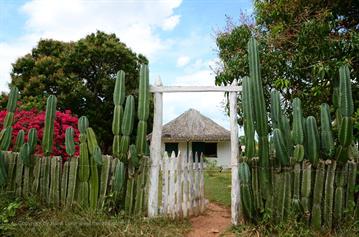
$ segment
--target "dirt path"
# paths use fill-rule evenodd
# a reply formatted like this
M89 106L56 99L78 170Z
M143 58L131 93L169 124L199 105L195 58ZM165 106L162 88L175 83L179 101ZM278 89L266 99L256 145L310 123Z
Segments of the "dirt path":
M206 210L205 214L200 216L191 218L192 230L185 237L215 237L219 236L225 232L231 225L231 216L230 209L218 205L213 203L209 203ZM224 235L228 237L235 235Z

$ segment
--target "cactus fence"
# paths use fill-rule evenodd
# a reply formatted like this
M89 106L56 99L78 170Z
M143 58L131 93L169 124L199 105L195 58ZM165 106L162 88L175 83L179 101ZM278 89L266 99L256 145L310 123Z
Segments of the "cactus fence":
M207 200L204 197L204 184L203 161L202 156L200 160L196 152L194 161L191 153L188 158L184 156L179 152L177 158L173 152L170 157L165 152L160 164L160 177L162 181L162 191L159 197L162 201L162 205L160 208L160 213L174 218L185 218L191 215L195 215L196 216L204 212Z
M7 192L14 193L18 196L30 196L28 195L38 196L41 200L50 205L62 207L70 207L84 200L90 201L91 192L87 192L85 197L80 190L79 170L81 165L78 157L69 158L63 163L61 157L40 157L34 156L32 161L34 165L31 168L26 166L18 153L12 152L2 152L3 156L4 166L8 175L7 183L2 188L1 192ZM102 166L98 168L99 185L98 192L95 194L97 202L94 208L101 209L106 205L114 205L114 197L116 197L117 188L115 187L118 177L116 177L116 166L123 164L117 159L107 155L102 155ZM144 158L137 175L128 179L126 203L126 212L130 214L141 214L145 213L147 209L146 204L147 189L146 182L148 173L147 164L148 158Z

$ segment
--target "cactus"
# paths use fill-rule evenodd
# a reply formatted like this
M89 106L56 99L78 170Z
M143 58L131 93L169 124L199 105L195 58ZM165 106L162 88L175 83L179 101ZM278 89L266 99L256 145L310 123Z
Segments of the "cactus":
M348 169L348 163L344 164L346 165L339 166L337 167L336 174L335 179L336 177L335 183L336 189L335 187L334 200L334 209L333 216L336 224L339 224L342 220L344 211L345 203L345 197L344 188L346 181L347 183L346 177Z
M307 147L304 148L308 151L308 158L310 162L314 165L318 164L319 158L319 136L316 121L314 117L313 116L309 116L306 120L306 127L305 125L306 130L307 142Z
M4 120L2 132L1 130L0 135L0 140L1 144L3 142L4 134L6 129L11 127L13 122L15 109L16 109L16 105L17 101L18 93L19 92L17 87L12 87L9 94L7 105L7 112ZM6 141L5 144L7 144L9 137L5 137ZM10 139L11 141L11 136Z
M29 143L27 143L27 142L23 144L20 149L19 156L23 163L26 167L30 167L30 163L31 159L30 161L31 149Z
M251 82L249 77L244 77L242 81L243 90L242 101L244 120L245 142L245 153L246 157L251 158L255 155L255 143L254 136L255 134L253 116L254 118L254 110L252 100L252 93Z
M4 129L12 126L13 121L14 117L14 112L7 112L6 116L5 117L3 125Z
M115 169L115 176L113 186L113 190L111 190L115 193L115 197L118 198L123 191L124 186L125 188L124 182L125 184L125 167L123 163L119 161L120 162L117 162Z
M311 180L312 170L312 166L308 161L304 161L303 164L303 171L301 189L301 205L303 208L305 220L309 220L310 216L310 204L311 186L312 178Z
M299 163L295 163L294 166L294 173L293 190L292 205L295 212L295 213L299 213L300 209L300 193L301 179L300 181L301 173L301 164Z
M339 70L339 77L340 79L339 84L338 109L338 113L336 121L337 125L339 125L338 134L340 146L337 148L336 158L339 163L343 164L349 159L349 155L348 151L353 139L353 127L352 120L351 116L352 116L354 110L352 94L351 88L351 84L349 68L347 65L342 65Z
M17 87L12 87L10 91L10 92L7 105L7 111L10 112L15 112L17 101L19 91Z
M140 164L139 161L138 156L137 149L136 145L132 145L134 144L130 145L129 149L130 153L130 163L132 167L137 168L138 168Z
M120 154L119 148L120 144L120 128L122 120L123 110L122 104L124 103L125 97L125 74L123 71L119 71L117 74L113 96L113 101L115 106L114 108L114 112L112 126L112 131L114 135L112 150L114 156L119 158Z
M89 125L89 123L87 117L83 116L79 118L78 122L78 126L80 133L80 150L79 167L78 174L79 182L78 191L78 195L77 199L82 206L88 206L89 202L89 183L88 183L90 176L90 161L88 152L87 137L87 129Z
M331 157L333 155L334 151L334 142L332 133L331 122L330 116L329 105L325 103L324 103L320 106L321 126L321 146L324 153L327 157Z
M318 230L321 228L322 220L322 199L324 183L325 171L325 165L324 161L321 160L318 165L316 172L313 194L312 216L311 224L314 228Z
M66 152L71 158L74 155L75 151L74 134L74 129L72 127L68 127L66 130L65 135L65 142Z
M268 199L270 195L270 191L271 189L270 185L269 172L268 168L269 166L269 150L267 117L266 106L265 107L263 88L261 79L259 59L259 53L257 47L257 43L255 39L251 38L248 43L248 54L250 74L251 81L252 87L255 123L259 141L259 162L262 169L260 173L260 183L261 189L264 193L263 198Z
M87 130L87 140L89 152L92 155L94 152L96 147L98 147L98 145L97 141L96 136L92 128L90 127L88 127Z
M24 143L24 138L25 134L24 130L20 130L17 135L14 149L15 152L19 152L21 147Z
M36 128L31 128L28 133L28 141L30 150L30 154L34 154L36 147L38 139L37 132Z
M336 164L335 160L328 160L326 161L327 169L325 180L324 197L323 213L323 217L324 225L325 226L330 229L332 228L333 207L334 186L334 180L335 176Z
M273 132L273 140L275 148L276 154L276 156L281 164L282 165L286 166L289 165L289 157L288 153L287 148L285 145L285 144L282 133L278 128L275 128Z
M271 94L271 113L272 125L273 129L275 128L279 128L279 126L281 119L282 114L280 102L280 95L278 91L272 91Z
M253 220L254 216L254 209L252 199L253 201L253 196L251 188L251 176L249 167L247 163L242 161L239 165L238 169L239 175L239 179L241 180L240 185L241 199L241 203L245 214L249 219Z
M12 127L8 127L4 129L3 135L1 141L0 149L3 151L5 151L9 149L11 142L12 131Z
M357 163L354 161L348 161L348 176L347 183L346 198L345 207L347 211L348 211L350 215L353 213L355 205L355 200L354 202L355 194L355 189L357 177Z
M134 98L131 94L126 98L126 102L124 112L124 116L122 121L121 128L122 135L119 146L119 150L120 156L119 154L120 159L124 162L127 162L127 154L129 146L130 140L130 136L132 132L133 128L134 118Z
M46 110L45 123L42 142L43 151L45 155L50 155L52 151L53 141L54 127L54 123L56 115L56 106L57 100L55 96L54 95L50 95L47 100Z

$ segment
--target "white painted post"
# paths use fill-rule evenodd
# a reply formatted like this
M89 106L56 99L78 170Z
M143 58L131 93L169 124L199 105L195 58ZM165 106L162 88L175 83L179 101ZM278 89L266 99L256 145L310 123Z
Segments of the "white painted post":
M199 203L200 197L200 190L199 177L200 179L199 172L199 155L196 151L195 156L195 162L194 166L195 172L194 171L195 178L194 176L195 182L193 183L195 183L194 187L195 191L195 202L194 215L197 216L199 215L200 211L200 201Z
M231 184L232 182L231 189L231 220L233 225L237 225L241 217L240 202L240 191L239 189L240 185L238 175L238 157L239 153L238 140L238 136L237 113L237 92L229 92L230 121L231 141L231 173L232 179ZM233 80L232 86L237 86L237 80Z
M167 215L168 211L168 155L166 151L162 160L162 214Z
M194 178L193 161L193 155L191 150L189 153L188 161L189 179L189 214L190 215L191 215L195 212L193 212L194 204Z
M204 160L203 161L204 157L203 153L201 153L200 162L200 213L203 213L205 210L205 205L204 188L204 168L203 164Z
M176 183L177 189L177 194L176 192L177 198L176 196L177 205L176 209L179 219L183 219L182 199L183 195L182 190L182 173L183 175L182 165L183 161L182 160L182 155L180 151L178 153L177 160L177 164L176 168L177 172L177 179Z
M152 136L150 151L151 164L150 169L149 195L148 200L148 217L154 217L158 215L158 194L159 172L159 162L161 158L161 147L162 125L162 118L163 108L162 110L163 103L162 99L163 97L161 92L155 92L154 95L154 116ZM163 85L159 77L155 84L157 87L161 87Z
M175 154L173 150L172 153L170 157L169 174L169 198L168 205L170 214L171 212L171 217L174 218L176 217L176 211L175 194L176 190L175 179L175 171L177 159L175 156Z
M188 160L187 154L184 154L183 157L183 193L183 212L185 219L188 215L188 210L189 206L188 201L188 193L189 195L188 188L188 163L187 158Z

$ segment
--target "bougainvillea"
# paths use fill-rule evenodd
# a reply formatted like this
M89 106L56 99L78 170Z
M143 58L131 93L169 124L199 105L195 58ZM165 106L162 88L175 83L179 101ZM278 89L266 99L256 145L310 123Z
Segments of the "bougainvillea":
M16 110L14 119L13 128L12 145L10 151L15 143L16 137L18 133L21 129L25 131L25 141L27 140L27 136L28 130L32 128L36 128L38 133L38 143L35 152L35 154L43 155L41 144L43 133L44 124L45 116L45 112L39 112L35 109L30 110ZM53 156L62 156L65 160L68 155L66 154L65 141L65 132L68 127L73 127L75 134L74 139L76 146L76 151L75 155L78 155L79 148L78 147L78 139L79 132L77 126L78 118L72 114L70 110L66 110L65 112L61 112L57 111L54 126L54 135ZM0 113L0 129L2 129L4 119L6 114L6 110L2 110Z

